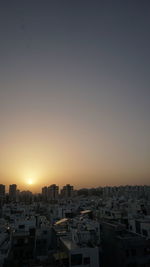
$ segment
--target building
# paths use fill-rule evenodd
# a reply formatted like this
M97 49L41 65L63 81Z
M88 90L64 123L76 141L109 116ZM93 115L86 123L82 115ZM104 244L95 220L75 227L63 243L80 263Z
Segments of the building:
M73 190L74 190L73 186L72 186L69 184L66 185L66 187L65 185L61 191L61 196L64 198L69 198L73 197Z
M65 264L61 266L67 266L69 267L76 266L84 267L82 266L101 267L99 256L100 233L99 223L95 221L89 219L82 215L71 220L64 218L60 220L55 223L54 229L57 239L57 243L59 248L59 252L54 255L57 264Z
M57 200L59 195L59 186L55 185L57 184L53 184L47 188L47 198L49 201L52 200Z
M32 197L33 199L32 192L28 191L21 191L19 194L19 200L22 202L28 203L32 203Z
M47 201L48 187L46 186L42 188L42 199L45 201Z
M3 226L1 224L0 222L0 265L1 267L4 266L9 266L4 264L6 263L9 256L10 251L11 247L11 242L10 235L8 231L8 229L7 229Z
M118 267L123 266L121 267L138 266L143 266L147 267L150 266L150 254L149 250L150 246L150 240L147 239L143 236L130 232L125 229L125 226L112 221L103 221L103 219L100 223L101 231L102 256L102 265L103 267L112 266Z
M0 196L5 196L5 185L1 184L0 185Z
M17 191L17 185L15 184L13 184L9 186L9 200L12 201L16 201Z
M5 185L1 184L0 185L0 205L1 207L4 203L5 199Z
M35 248L36 224L36 218L33 216L29 217L20 219L17 220L14 226L14 229L12 235L12 244L11 259L14 265L12 266L23 266L23 264L29 264L29 262L33 259L35 252Z

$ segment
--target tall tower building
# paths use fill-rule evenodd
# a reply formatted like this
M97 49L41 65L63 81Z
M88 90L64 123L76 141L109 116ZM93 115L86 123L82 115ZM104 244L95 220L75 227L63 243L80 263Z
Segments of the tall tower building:
M0 206L3 205L5 198L5 185L1 184L0 185Z
M17 185L15 184L13 184L9 186L9 200L12 201L16 201L17 191Z
M66 198L70 198L73 197L74 187L69 184L66 185L66 187L65 185L61 191L61 193L62 197Z
M5 196L5 185L1 184L0 185L0 196Z
M42 188L42 199L46 201L47 200L48 192L48 187L46 186Z
M47 196L48 200L57 200L58 199L59 191L59 186L58 186L54 184L50 186L47 188Z

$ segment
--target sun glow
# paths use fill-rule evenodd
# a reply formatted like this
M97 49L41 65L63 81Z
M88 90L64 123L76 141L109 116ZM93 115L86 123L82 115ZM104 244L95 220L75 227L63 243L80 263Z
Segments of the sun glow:
M33 185L34 183L33 179L29 178L31 179L28 179L26 183L29 185Z
M24 171L25 174L23 176L24 185L29 186L33 186L37 185L39 177L39 176L36 172L30 171Z

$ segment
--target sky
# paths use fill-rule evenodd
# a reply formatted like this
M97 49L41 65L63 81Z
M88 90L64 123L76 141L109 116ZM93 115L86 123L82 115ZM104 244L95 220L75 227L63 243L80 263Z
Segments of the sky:
M73 0L15 0L11 1L3 0L0 4L0 154L0 183L8 185L15 182L22 191L28 189L36 192L40 191L42 186L49 185L55 183L61 186L67 183L73 184L76 188L121 185L150 184L150 87L150 55L149 51L150 43L150 1L132 0L105 1Z

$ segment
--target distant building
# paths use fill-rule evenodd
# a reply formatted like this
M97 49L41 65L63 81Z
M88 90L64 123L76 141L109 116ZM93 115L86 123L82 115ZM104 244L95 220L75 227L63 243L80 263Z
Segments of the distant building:
M48 187L46 186L42 188L42 199L46 201L47 200L48 192Z
M23 202L30 203L32 202L32 192L28 191L21 191L19 194L19 200Z
M5 196L5 185L1 184L0 185L0 196Z
M16 201L17 191L17 185L15 184L13 184L9 186L9 200L12 201Z
M55 184L52 185L47 188L47 199L50 200L57 200L59 195L59 186L58 186Z
M20 190L18 188L16 191L16 202L19 202L20 200Z
M74 195L73 194L74 187L69 184L66 185L66 187L65 185L61 191L61 196L65 198L70 198Z
M1 184L0 185L0 206L3 205L5 198L5 185Z

